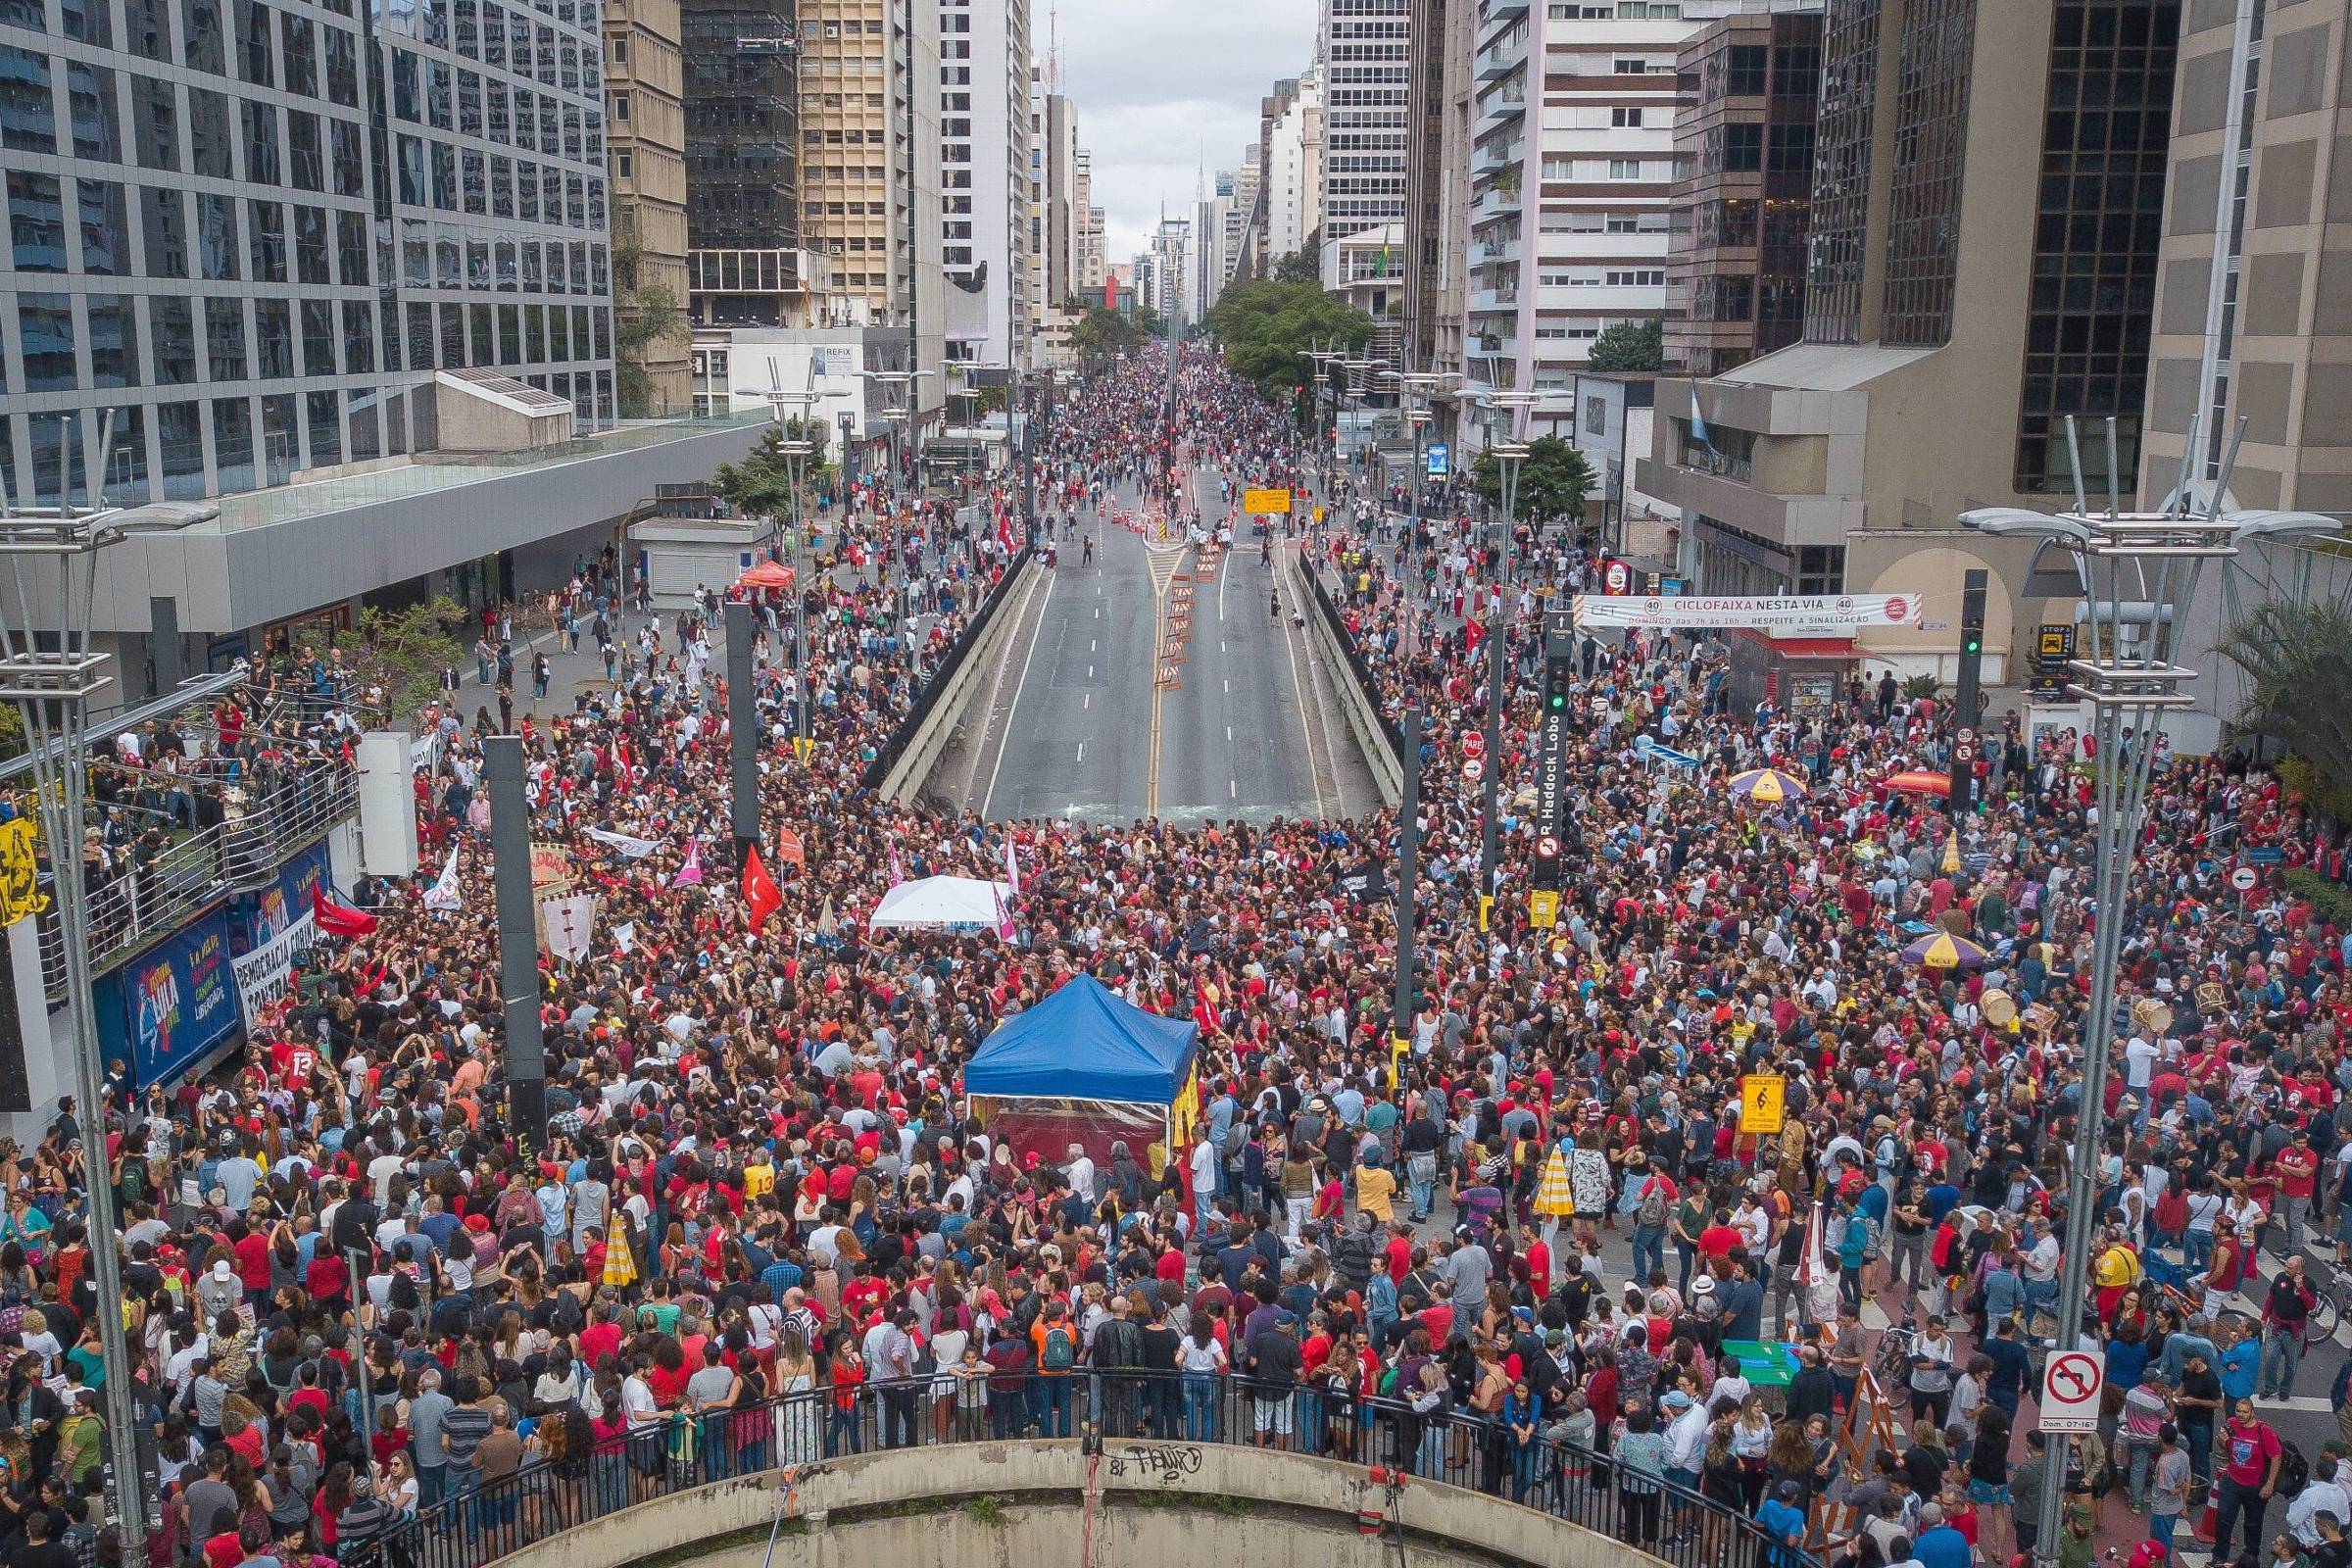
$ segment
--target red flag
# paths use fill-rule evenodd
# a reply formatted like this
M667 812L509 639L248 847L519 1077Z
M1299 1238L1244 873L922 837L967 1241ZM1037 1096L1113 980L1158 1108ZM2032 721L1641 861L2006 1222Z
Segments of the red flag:
M758 931L782 905L780 891L762 864L756 846L747 850L742 879L742 890L751 930Z
M805 847L798 833L787 826L778 828L778 858L780 861L791 863L805 870L806 866Z
M1487 634L1487 628L1480 620L1466 620L1464 624L1466 643L1465 653L1474 656Z
M373 931L379 923L376 916L361 909L341 905L329 899L323 885L314 887L313 911L318 928L330 936L348 938L366 935Z

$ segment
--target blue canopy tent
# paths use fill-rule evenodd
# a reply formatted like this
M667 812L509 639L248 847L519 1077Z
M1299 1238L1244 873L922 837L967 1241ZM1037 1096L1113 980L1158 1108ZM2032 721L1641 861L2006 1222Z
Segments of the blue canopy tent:
M1175 1142L1190 1132L1198 1095L1193 1076L1199 1026L1134 1007L1090 976L1080 975L992 1032L964 1070L964 1089L989 1131L1024 1158L1034 1152L1039 1164L1061 1165L1071 1144L1081 1145L1106 1169L1112 1142L1122 1142L1156 1174Z

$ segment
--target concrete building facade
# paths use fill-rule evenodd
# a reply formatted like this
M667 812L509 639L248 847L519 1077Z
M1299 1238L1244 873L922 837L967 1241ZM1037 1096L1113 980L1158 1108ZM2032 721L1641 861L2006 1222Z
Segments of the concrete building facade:
M1665 361L1699 376L1712 375L1797 341L1802 336L1813 169L1812 143L1819 97L1822 16L1818 11L1741 15L1710 24L1686 43L1677 65L1682 96L1675 131L1677 173L1671 206L1687 220L1674 228L1669 252Z
M1323 0L1319 56L1324 64L1324 161L1318 224L1324 243L1406 219L1410 51L1416 0Z
M603 13L604 63L617 313L627 322L635 295L658 296L679 315L676 327L647 341L637 358L643 383L628 367L616 365L618 411L624 417L682 414L692 407L685 314L689 301L687 189L679 0L612 0Z
M1265 205L1264 249L1268 266L1303 247L1320 222L1323 118L1321 73L1314 69L1293 81L1277 82L1262 135L1261 168Z
M2017 636L2050 608L2026 599L2028 553L1957 529L1960 511L1989 504L2042 505L2073 488L2061 467L2064 416L2104 416L2139 405L2152 313L2179 10L2167 0L2062 0L2025 15L1964 0L1840 0L1826 13L1803 340L1709 379L1658 383L1651 454L1637 465L1637 487L1680 511L1682 572L1706 592L1905 592L1928 596L1923 622L1862 640L1861 666L1950 677L1958 655L1955 608L1961 571L1984 564L1997 585L1986 635L1987 678L1998 684L2015 665ZM2104 489L2103 441L2084 451L2090 487ZM2127 431L2124 465L2137 456Z
M941 175L940 259L949 287L945 290L947 358L954 364L1003 366L1025 362L1031 323L1031 79L1029 0L939 0L938 135Z
M790 0L682 0L692 315L698 324L781 323L805 289L799 243L799 45Z

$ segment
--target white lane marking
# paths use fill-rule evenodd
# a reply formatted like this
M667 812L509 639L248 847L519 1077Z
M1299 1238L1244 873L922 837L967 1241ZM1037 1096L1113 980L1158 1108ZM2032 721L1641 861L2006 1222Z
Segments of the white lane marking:
M1226 693L1230 693L1230 679L1226 678L1223 682L1223 689Z
M1094 665L1090 663L1088 671L1088 675L1091 680L1094 676Z
M1025 691L1028 674L1056 581L1054 575L1047 574L1045 599L1039 605L1036 620L1022 665L1020 678L1011 705L1006 713L1004 739L1008 740L1021 697ZM980 814L984 821L990 817L989 808L1008 746L1001 742L987 790L983 796Z
M1098 640L1094 639L1090 639L1090 654L1096 652L1098 648Z
M1091 693L1082 694L1082 711L1091 708Z
M1229 725L1225 727L1225 739L1228 744L1231 744L1233 740L1233 732L1231 726Z
M1229 798L1238 799L1238 782L1229 778Z
M1085 743L1081 742L1077 747L1076 761L1083 764L1085 749Z
M1225 639L1220 638L1220 653L1223 654L1229 652L1228 644Z

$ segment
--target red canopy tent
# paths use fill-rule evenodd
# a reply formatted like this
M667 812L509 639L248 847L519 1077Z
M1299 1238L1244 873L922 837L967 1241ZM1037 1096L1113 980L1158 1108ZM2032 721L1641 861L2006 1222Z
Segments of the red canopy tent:
M761 563L743 573L737 580L736 588L746 590L768 590L788 593L797 584L797 573L794 568L771 561Z
M1951 791L1950 779L1946 774L1928 771L1905 771L1889 775L1884 782L1888 789L1898 792L1948 797Z

